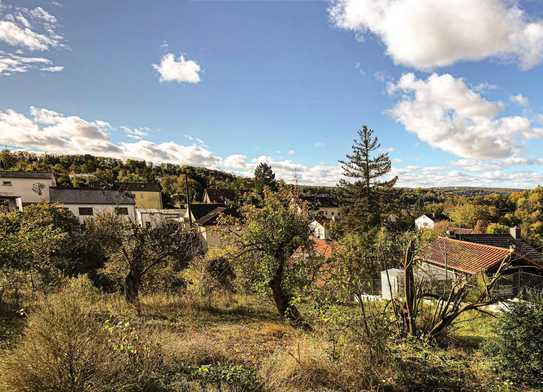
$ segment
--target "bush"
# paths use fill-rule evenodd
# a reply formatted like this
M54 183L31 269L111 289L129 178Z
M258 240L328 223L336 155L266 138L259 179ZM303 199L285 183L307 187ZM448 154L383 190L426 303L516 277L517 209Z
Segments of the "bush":
M534 387L543 387L543 343L543 299L543 295L531 293L525 301L512 304L510 309L502 315L496 324L496 338L489 342L484 349L491 358L496 372L505 378L517 383L524 383Z
M42 391L113 391L129 387L134 390L143 385L149 385L157 378L155 374L162 367L162 358L159 349L146 343L125 321L102 321L91 310L100 297L98 292L86 278L71 279L66 288L58 294L50 295L42 300L29 317L25 332L20 342L15 349L0 359L0 390L19 392Z

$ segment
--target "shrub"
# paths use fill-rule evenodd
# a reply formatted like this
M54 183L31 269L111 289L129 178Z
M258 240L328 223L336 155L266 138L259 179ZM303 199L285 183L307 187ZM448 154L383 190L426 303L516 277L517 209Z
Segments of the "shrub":
M518 383L525 383L534 387L543 387L543 343L543 299L543 294L530 293L525 301L513 303L508 311L503 314L496 324L496 338L487 343L485 350L492 360L495 370L505 378Z
M127 389L136 390L146 385L152 385L158 377L156 373L162 369L162 357L159 349L155 346L151 345L128 324L122 320L102 321L91 310L99 299L99 294L87 278L80 278L70 280L66 288L58 294L51 295L41 300L29 317L25 332L15 349L0 359L0 390L19 392L42 391L109 391Z

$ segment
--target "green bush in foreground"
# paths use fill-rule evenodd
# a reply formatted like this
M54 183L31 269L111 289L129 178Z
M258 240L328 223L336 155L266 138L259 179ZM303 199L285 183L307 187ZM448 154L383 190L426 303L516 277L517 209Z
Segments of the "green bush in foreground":
M491 357L496 372L504 378L517 383L527 384L533 387L543 387L543 333L543 294L535 294L531 293L526 302L513 303L510 309L501 316L496 327L496 338L488 343L485 348L486 353Z

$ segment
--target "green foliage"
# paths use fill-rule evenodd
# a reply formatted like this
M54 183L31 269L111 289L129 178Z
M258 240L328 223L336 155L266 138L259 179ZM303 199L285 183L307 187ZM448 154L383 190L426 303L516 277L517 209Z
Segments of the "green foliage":
M235 271L231 263L225 257L219 257L207 261L204 273L204 280L203 284L206 295L210 295L216 291L224 291L230 293L234 293L235 291L234 281L236 277Z
M533 293L528 296L527 301L512 303L509 310L501 315L496 325L496 336L487 343L486 350L492 361L497 373L506 379L535 387L543 388L543 380L541 376L543 372L543 327L543 295L539 293Z
M504 225L497 223L493 223L488 225L486 229L486 233L491 234L508 234L510 229L510 228Z
M392 193L391 191L397 181L397 177L386 180L382 179L391 171L391 163L388 153L380 152L380 145L372 130L364 126L358 132L359 139L355 139L351 154L347 154L345 161L341 161L344 176L349 180L342 179L339 184L343 213L343 223L346 230L362 233L371 228L382 224L382 217L387 211Z
M262 194L265 188L267 188L272 191L277 191L277 183L271 166L264 162L261 162L256 168L254 173L255 181L255 190L258 194Z
M229 386L231 391L248 392L255 392L263 390L263 386L256 373L255 369L241 365L222 363L216 364L202 365L191 370L190 378L195 381L205 390L209 387L217 388L217 390L223 390L224 386Z

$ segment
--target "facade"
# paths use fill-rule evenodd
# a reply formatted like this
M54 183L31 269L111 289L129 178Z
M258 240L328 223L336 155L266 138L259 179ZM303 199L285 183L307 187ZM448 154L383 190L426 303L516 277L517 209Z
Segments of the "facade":
M421 230L426 229L433 230L435 226L435 221L431 218L426 215L422 215L415 219L415 226L417 230Z
M329 233L326 227L318 221L314 220L310 223L309 227L313 235L317 238L322 240L326 240L330 239Z
M317 195L305 196L301 196L300 199L308 203L309 213L314 217L319 218L323 218L334 221L341 219L342 213L336 198L328 194L315 194Z
M165 223L182 223L186 214L186 209L142 209L136 208L136 220L139 225L146 227L155 227Z
M123 192L128 192L133 195L136 204L136 208L141 209L155 209L159 210L163 208L161 189L160 184L156 183L142 183L132 182L130 183L121 183L117 184L116 189Z
M229 205L235 203L237 199L237 195L234 190L226 189L209 188L204 191L203 202L209 204L220 204Z
M118 215L125 216L129 219L136 221L136 215L135 202L132 195L114 190L82 189L50 188L50 202L66 208L74 214L78 219L80 223L85 223L86 220L93 218L100 214L107 213L113 213Z
M53 173L29 172L20 172L0 171L0 200L4 201L8 208L18 208L22 209L24 204L32 203L47 202L49 199L49 189L56 185Z

